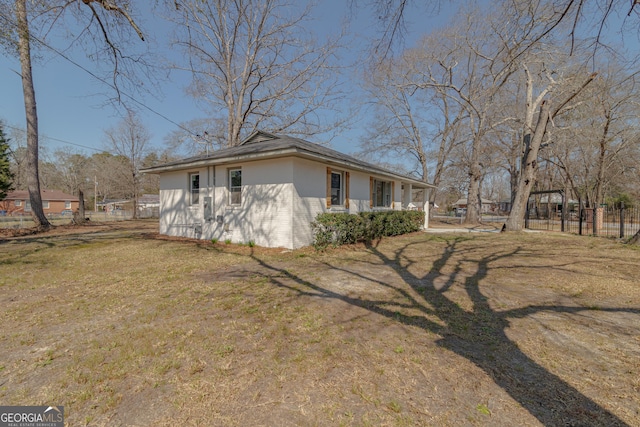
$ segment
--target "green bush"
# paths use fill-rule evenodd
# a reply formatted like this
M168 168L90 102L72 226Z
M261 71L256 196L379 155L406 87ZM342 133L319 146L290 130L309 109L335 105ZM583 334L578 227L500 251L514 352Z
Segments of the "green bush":
M314 248L323 249L330 245L334 247L364 241L368 242L384 237L404 234L420 230L424 220L424 213L417 211L384 211L362 212L358 214L338 213L324 213L318 215L312 225L314 236Z

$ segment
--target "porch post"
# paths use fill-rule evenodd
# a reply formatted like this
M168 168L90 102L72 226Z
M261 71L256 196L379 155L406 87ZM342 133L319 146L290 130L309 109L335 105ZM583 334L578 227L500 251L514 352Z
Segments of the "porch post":
M423 190L424 206L424 229L428 229L429 227L429 211L430 207L429 198L429 190Z
M404 208L404 209L408 209L408 205L412 202L412 184L410 183L405 183L401 185L404 188L402 198L402 204Z

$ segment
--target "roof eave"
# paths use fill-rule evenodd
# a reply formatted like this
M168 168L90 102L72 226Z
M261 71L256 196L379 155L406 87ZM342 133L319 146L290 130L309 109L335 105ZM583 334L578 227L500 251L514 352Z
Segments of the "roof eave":
M435 188L435 186L415 179L378 168L365 166L360 164L330 157L304 150L298 150L300 157L303 157L315 160L320 160L330 165L336 165L353 170L390 178L412 184L412 186L426 188Z
M289 156L295 156L323 162L330 165L335 165L354 170L394 179L409 183L418 188L435 188L435 186L418 180L378 168L365 166L357 163L335 158L299 148L298 146L291 148L281 149L260 153L244 154L233 156L218 158L205 158L178 164L161 166L141 169L142 173L157 174L164 172L171 172L192 169L202 167L250 161L264 160Z
M145 173L155 174L159 173L192 169L204 166L210 166L222 164L236 163L246 161L252 161L283 157L287 155L294 155L297 150L290 148L282 149L258 153L244 154L219 158L205 158L177 164L160 166L142 169L139 171Z

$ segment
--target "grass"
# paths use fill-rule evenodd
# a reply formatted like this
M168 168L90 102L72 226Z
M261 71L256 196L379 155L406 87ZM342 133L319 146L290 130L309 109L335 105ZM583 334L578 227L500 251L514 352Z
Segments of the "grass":
M583 238L554 235L414 235L384 240L376 247L354 246L318 253L308 249L284 252L247 245L214 246L213 242L149 237L152 226L142 222L122 231L19 239L0 244L0 341L0 401L7 405L63 404L69 425L184 425L275 425L285 420L293 425L486 425L488 419L504 425L562 424L562 410L546 415L525 406L533 397L545 407L558 400L553 390L564 388L562 404L571 409L589 399L601 410L584 415L590 420L606 420L605 410L631 425L640 423L638 389L640 385L638 314L640 291L636 274L640 252L605 239L589 241L593 248L585 247ZM501 383L501 371L525 386L513 389ZM527 378L537 379L542 386L531 397Z

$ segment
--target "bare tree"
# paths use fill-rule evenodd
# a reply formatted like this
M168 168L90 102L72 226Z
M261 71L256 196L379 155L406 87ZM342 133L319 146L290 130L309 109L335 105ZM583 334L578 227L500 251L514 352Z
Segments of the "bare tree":
M595 51L604 43L603 34L612 16L626 16L624 24L636 32L640 13L637 0L622 1L612 0L503 0L497 5L493 2L488 4L496 10L528 10L529 13L514 16L513 12L507 19L522 29L530 28L529 35L513 52L512 60L516 61L530 49L535 47L541 40L555 33L562 33L563 38L568 36L571 45L568 51L572 53L578 39L590 38ZM415 0L351 0L354 5L362 4L375 9L376 15L381 22L380 31L380 42L376 44L376 51L388 52L402 38L407 27L407 10L422 3ZM441 1L429 2L432 12L438 12ZM449 3L457 3L452 0ZM382 59L386 58L386 52Z
M29 24L27 13L26 0L17 0L15 4L16 21L18 26L18 44L26 120L27 128L27 168L28 172L27 183L31 206L32 217L38 228L47 230L51 226L44 213L41 196L39 175L38 146L38 120L34 85L33 80L31 58L30 33Z
M538 169L538 154L547 132L547 127L550 121L560 114L579 93L595 78L596 74L594 73L583 79L580 85L571 89L565 93L559 102L552 106L550 100L543 100L540 104L536 126L524 139L525 143L521 164L521 170L518 180L513 205L505 225L505 231L522 231L524 224L524 217L528 200L536 178L536 173Z
M222 126L207 130L207 137L214 141L224 141L228 147L238 145L243 138L259 127L275 131L308 136L329 130L337 124L325 124L320 119L322 112L331 109L338 95L336 88L336 68L331 63L336 51L337 42L332 40L320 45L307 33L303 25L310 11L308 7L300 11L299 5L281 0L267 0L207 1L188 0L175 4L180 14L177 44L184 48L189 58L189 66L184 68L192 73L193 81L190 92L209 107L209 113L215 119L225 116Z
M129 162L126 157L112 154L107 152L93 154L90 159L89 178L94 182L95 202L103 202L111 198L125 198L130 197L131 186L128 184L130 173L128 172L129 168Z
M11 128L9 132L9 136L10 146L9 155L11 167L11 171L14 177L14 186L15 190L26 190L26 178L27 174L26 165L27 152L26 145L26 135L23 131Z
M545 43L539 42L538 46L520 57L516 64L518 68L500 95L500 103L503 109L512 111L515 116L516 120L507 122L494 132L493 149L501 153L502 159L502 167L508 172L511 189L511 205L513 205L521 171L521 160L524 149L529 143L533 132L536 115L542 102L556 92L561 92L567 87L571 87L578 68L570 56L562 52L562 46L557 47L555 43Z
M411 89L406 83L406 74L416 66L408 65L416 56L407 55L401 60L377 64L372 71L366 74L363 80L375 113L368 132L362 139L361 148L378 162L390 156L413 160L415 164L415 173L425 182L429 181L438 187L455 144L460 142L460 137L465 111L441 92L428 93ZM430 193L431 201L435 201L436 191Z
M30 197L32 217L38 228L47 229L51 226L43 211L40 189L39 162L38 119L32 69L31 41L35 40L44 45L44 41L32 34L29 18L32 14L48 20L51 26L55 25L65 11L72 10L80 14L81 19L85 19L85 29L89 34L94 27L108 48L109 57L113 59L113 87L117 89L118 77L122 75L120 64L128 62L119 47L112 39L110 35L117 28L123 28L123 25L112 25L124 20L127 28L132 28L142 40L142 34L129 12L129 2L125 0L80 0L62 1L58 3L38 2L28 2L34 9L28 11L27 0L14 0L15 22L5 11L10 8L7 3L1 4L3 10L0 14L5 30L0 34L5 44L14 45L17 49L20 60L25 109L27 136L27 185ZM90 10L88 19L79 11ZM46 33L51 27L43 28ZM86 35L84 30L81 34Z
M593 82L581 97L584 101L569 113L557 120L549 135L549 146L540 154L561 170L575 193L590 206L597 206L606 202L606 198L620 192L636 181L632 179L637 163L636 154L640 147L639 131L636 120L638 105L638 90L634 75L624 66L612 60L602 65L601 77Z
M503 65L509 60L510 45L500 43L501 30L491 18L476 11L460 17L457 24L443 31L435 33L423 39L419 46L412 50L412 54L421 58L407 83L408 87L433 91L450 100L466 113L467 136L469 143L468 150L459 151L466 156L466 169L468 173L467 210L464 222L474 224L479 222L481 205L480 186L484 171L483 158L487 154L485 148L488 134L503 123L515 118L510 113L500 108L498 95L513 73L514 69ZM502 40L513 40L504 36Z
M117 154L127 159L128 164L127 173L123 180L128 188L128 192L133 200L133 219L137 218L137 209L141 188L139 171L142 166L143 161L148 152L148 146L150 139L150 133L133 111L127 111L127 113L121 122L117 125L109 129L105 132L108 143Z
M434 56L421 67L432 77L417 87L443 90L453 99L457 98L468 106L472 124L470 147L458 151L461 158L465 158L469 173L469 181L467 221L473 221L475 214L471 201L484 176L476 172L486 169L488 155L494 149L485 143L491 133L496 140L503 140L501 150L507 158L507 168L511 177L513 210L506 229L520 230L528 197L536 178L539 149L554 142L549 131L554 135L558 134L558 127L549 125L559 123L571 115L566 113L580 104L576 97L583 92L593 79L589 72L569 70L563 61L555 57L561 49L568 55L578 56L583 63L590 57L595 65L595 50L604 43L603 30L613 14L623 12L628 16L627 21L637 22L637 1L632 1L627 5L611 0L600 2L589 0L507 0L491 8L498 19L487 17L483 26L489 30L474 29L476 35L469 43L468 31L460 30L450 39L460 41L456 51L457 55ZM612 117L610 106L594 99L590 103L599 105L601 112L590 115L603 118L597 122L602 126L591 131L591 136L600 134L599 142L591 143L598 151L590 170L594 171L592 198L602 200L607 173L621 173L628 168L618 168L610 160L622 145L611 148L612 137L610 123ZM407 9L417 2L397 0L376 0L372 2L384 16L384 36L397 33L388 29L403 29ZM485 80L485 93L472 97L473 82L466 80L473 76L478 77L483 73L490 78ZM521 80L520 91L512 102L505 102L504 89ZM449 38L441 37L434 42L417 49L433 52L450 42ZM495 132L510 119L504 114L505 110L514 111L515 120L500 132ZM496 108L484 114L479 105L489 105L487 101L500 106L503 112ZM589 145L584 143L574 148L583 153ZM560 40L560 45L557 50L550 48ZM587 41L581 41L579 36L591 36ZM433 73L439 67L443 69L434 78ZM568 157L575 158L575 152L567 151ZM632 138L626 137L627 146ZM585 53L585 45L591 49Z

